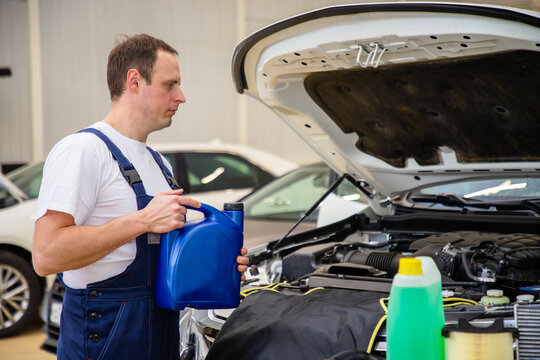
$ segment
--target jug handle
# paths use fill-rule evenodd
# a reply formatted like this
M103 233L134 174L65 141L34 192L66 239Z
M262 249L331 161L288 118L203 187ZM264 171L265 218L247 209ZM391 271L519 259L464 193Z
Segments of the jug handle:
M187 209L196 211L201 212L203 213L205 218L208 218L214 216L218 213L222 213L219 210L207 204L203 203L202 202L200 208L196 208L186 205L184 205Z

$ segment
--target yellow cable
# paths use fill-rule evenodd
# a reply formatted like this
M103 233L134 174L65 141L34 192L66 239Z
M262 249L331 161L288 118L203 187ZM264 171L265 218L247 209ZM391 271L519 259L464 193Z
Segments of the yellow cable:
M386 315L387 312L387 307L385 301L387 301L390 299L388 298L381 298L379 301L381 306L385 312Z
M373 332L369 343L366 351L367 353L371 353L374 342L377 335L382 325L387 318L387 307L385 301L389 301L389 298L381 298L379 301L380 305L386 314L381 317L381 318L377 324Z
M241 296L245 298L246 297L256 292L269 290L280 293L279 292L276 288L281 287L290 287L290 284L286 283L273 283L268 285L257 287L252 288L241 291ZM318 287L316 288L310 289L310 290L303 294L301 295L306 295L316 290L325 289L322 287Z
M278 287L283 286L288 286L286 287L291 286L287 283L275 283L275 285L270 288L275 289Z
M266 289L274 285L275 284L270 284L268 285L257 287L252 288L241 291L240 295L241 294L243 296L247 296L257 291Z
M460 302L466 302L472 305L477 305L477 302L473 300L461 298L453 297L455 298L445 298L444 297L443 302L449 302L453 301Z
M301 295L303 296L308 294L316 290L320 290L325 288L323 287L318 287L311 289L305 293Z
M241 291L240 294L244 298L256 292L263 290L263 291L268 290L274 291L277 292L276 288L283 286L287 287L291 285L287 283L274 283L263 286L261 286L248 289Z
M460 305L466 305L473 306L473 304L466 302L455 302L457 303L448 304L444 304L443 307L448 307Z
M386 319L387 317L386 313L385 315L383 315L377 324L373 332L366 352L369 353L371 353L374 342L380 328Z
M258 290L254 291L244 294L244 298L254 293L261 291L272 291L277 293L281 293L277 290L268 288L262 288L260 289L256 289Z

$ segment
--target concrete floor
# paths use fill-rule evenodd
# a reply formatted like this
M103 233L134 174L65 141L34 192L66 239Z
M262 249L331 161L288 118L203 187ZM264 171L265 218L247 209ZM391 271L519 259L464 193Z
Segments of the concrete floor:
M0 339L0 359L5 360L52 360L56 359L56 356L40 349L41 344L45 341L46 335L41 330L42 324L36 324L26 331L14 337Z

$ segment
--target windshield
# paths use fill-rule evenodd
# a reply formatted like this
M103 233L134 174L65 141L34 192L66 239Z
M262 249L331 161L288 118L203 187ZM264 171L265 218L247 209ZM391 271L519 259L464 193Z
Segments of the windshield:
M482 180L467 181L456 183L436 186L423 189L419 192L422 194L432 195L443 194L450 194L460 196L465 198L486 201L496 201L521 200L535 198L540 198L540 179L536 178L514 178L510 179Z
M28 199L33 199L38 197L40 187L42 179L42 174L44 162L40 162L32 165L28 165L13 171L9 173L6 177L18 187L22 191L28 196Z
M336 174L331 171L326 165L314 165L302 167L276 179L243 199L246 218L289 220L295 221L301 218L305 212L323 195L328 188L337 178ZM348 211L342 211L342 218L351 215L350 203L357 203L352 211L356 212L365 207L366 199L358 189L346 179L338 187L335 192L319 205L318 209L305 220L310 221L317 221L322 208L329 207L334 204L340 204L340 208ZM340 215L333 211L333 217ZM348 207L342 203L349 203Z

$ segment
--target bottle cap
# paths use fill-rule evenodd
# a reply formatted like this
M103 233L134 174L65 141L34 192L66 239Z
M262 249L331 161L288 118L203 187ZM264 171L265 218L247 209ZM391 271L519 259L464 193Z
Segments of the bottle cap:
M422 264L420 259L410 258L401 258L399 262L399 266L398 273L402 275L421 275L423 274L422 269Z
M534 295L530 294L523 294L517 296L516 299L518 303L529 303L534 301Z
M230 203L224 203L223 209L226 211L241 211L244 209L243 204L244 203L238 202L232 202Z
M499 289L488 289L486 295L492 297L499 297L503 296L503 291Z

